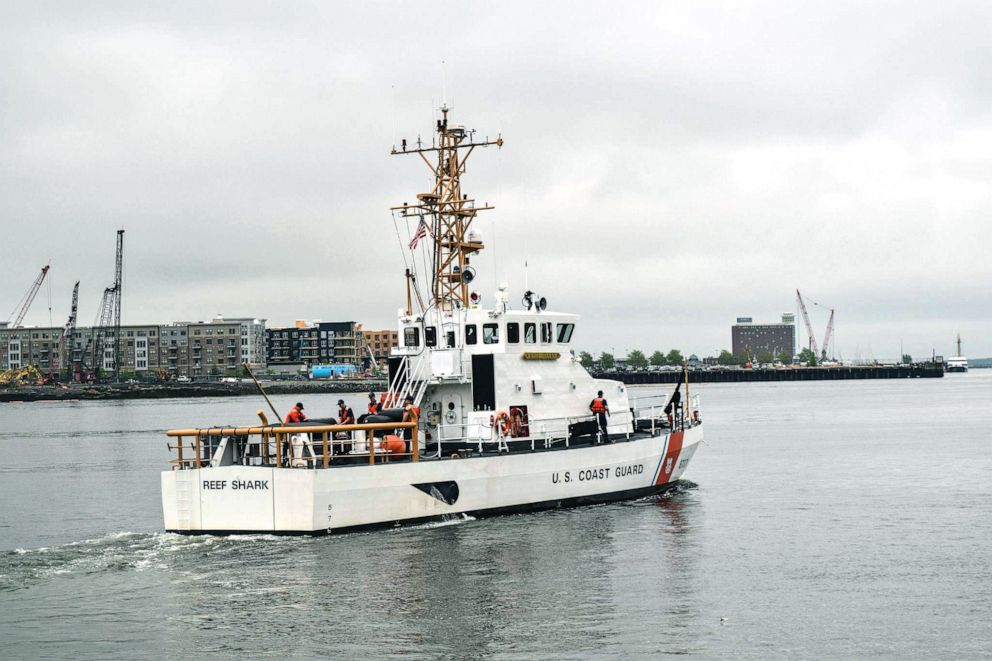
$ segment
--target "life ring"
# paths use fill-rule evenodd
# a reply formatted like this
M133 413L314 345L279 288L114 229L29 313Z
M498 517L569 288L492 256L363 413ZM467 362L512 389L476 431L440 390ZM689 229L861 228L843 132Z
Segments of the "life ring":
M494 416L490 416L490 423L495 427L497 427L501 434L505 436L511 431L511 421L509 415L504 411L498 411Z

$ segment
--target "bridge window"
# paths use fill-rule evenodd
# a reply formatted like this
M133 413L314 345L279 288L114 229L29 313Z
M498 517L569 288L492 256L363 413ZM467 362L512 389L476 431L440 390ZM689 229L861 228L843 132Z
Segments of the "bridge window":
M486 344L495 344L499 342L499 328L497 323L488 323L483 325L483 342Z
M419 347L420 343L419 331L419 327L408 327L404 329L404 346L409 347Z
M541 322L541 342L545 344L550 344L552 341L552 326L551 322Z
M432 326L426 326L425 329L425 342L426 346L431 347L436 346L437 342L437 334L436 327Z
M519 343L520 339L519 332L519 324L515 322L511 322L506 324L507 336L507 342L514 344Z
M524 323L524 342L530 344L536 343L536 327L535 323Z
M471 345L476 345L478 340L477 333L477 326L474 324L468 324L465 328L465 336L466 344Z
M558 324L557 329L557 339L558 343L569 343L574 329L574 324L568 323L566 324Z

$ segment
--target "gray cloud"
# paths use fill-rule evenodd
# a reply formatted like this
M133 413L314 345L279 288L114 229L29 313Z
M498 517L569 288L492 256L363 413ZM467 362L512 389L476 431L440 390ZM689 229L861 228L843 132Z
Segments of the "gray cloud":
M250 313L284 324L296 318L353 319L388 327L403 296L402 261L388 207L423 191L429 180L419 160L386 156L399 137L427 137L441 90L441 60L447 60L447 89L458 119L488 135L503 131L506 147L473 154L465 189L499 208L479 222L492 247L478 262L483 294L505 279L519 293L526 278L558 307L586 317L579 339L591 350L673 348L706 354L729 345L729 326L739 313L772 320L792 307L795 287L838 309L838 343L845 356L895 356L900 341L915 355L950 352L954 333L961 331L971 355L992 355L988 209L992 202L991 49L986 34L992 8L983 3L834 3L824 7L768 3L557 3L365 3L361 5L250 3L107 3L5 3L0 9L0 309L11 308L45 261L52 259L53 317L64 319L73 280L82 279L82 320L93 319L100 293L112 277L114 229L127 227L126 319L138 323ZM28 322L49 322L43 294Z

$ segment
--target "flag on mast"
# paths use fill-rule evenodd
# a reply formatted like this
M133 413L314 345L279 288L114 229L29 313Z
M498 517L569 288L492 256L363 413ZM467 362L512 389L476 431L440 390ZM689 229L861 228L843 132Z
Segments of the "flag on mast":
M411 250L416 248L420 240L429 234L433 237L433 233L423 217L421 215L417 230L408 245Z

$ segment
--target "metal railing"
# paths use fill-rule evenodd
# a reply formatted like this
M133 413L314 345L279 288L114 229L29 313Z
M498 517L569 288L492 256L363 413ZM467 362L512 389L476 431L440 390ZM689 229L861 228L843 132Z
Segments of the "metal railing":
M540 443L545 449L549 449L559 442L568 448L570 444L570 425L596 419L596 414L588 414L547 418L535 418L528 414L523 416L521 426L526 426L529 432L526 436L516 437L511 434L504 434L499 426L493 422L485 421L442 424L432 427L438 430L438 445L435 457L441 457L441 443L449 443L461 441L470 441L476 445L479 452L484 452L484 447L495 445L501 450L506 448L507 441L530 441L532 451L536 450ZM481 436L470 436L468 427L479 427L488 431L488 438ZM446 437L443 430L460 430L456 435ZM630 432L628 428L624 433L629 440Z
M652 435L656 429L656 422L665 414L664 410L673 397L662 394L629 399L635 422L639 420L650 420ZM683 430L687 427L695 426L701 422L699 415L700 397L697 393L691 395L688 402L682 399L677 407L673 407L671 416L668 420L672 429ZM645 401L654 401L659 403L647 405L641 404ZM648 415L644 416L646 408Z
M169 450L177 452L177 458L169 460L173 470L200 469L213 460L225 439L240 439L244 449L239 459L243 461L253 458L259 458L262 465L299 468L329 468L334 460L368 455L369 465L375 465L377 457L381 462L387 462L392 458L408 458L417 463L420 458L417 421L388 423L371 423L347 425L281 425L168 430L167 437L177 439L175 444L167 443ZM393 431L409 428L411 438L407 440L410 446L409 452L395 452L383 447L375 431ZM365 439L355 438L355 432L365 432ZM365 445L367 450L355 451L355 445ZM345 446L352 446L352 451L344 451ZM346 434L348 438L339 438L340 434ZM259 451L249 453L252 447ZM340 452L335 453L335 444ZM309 457L303 456L308 451Z

